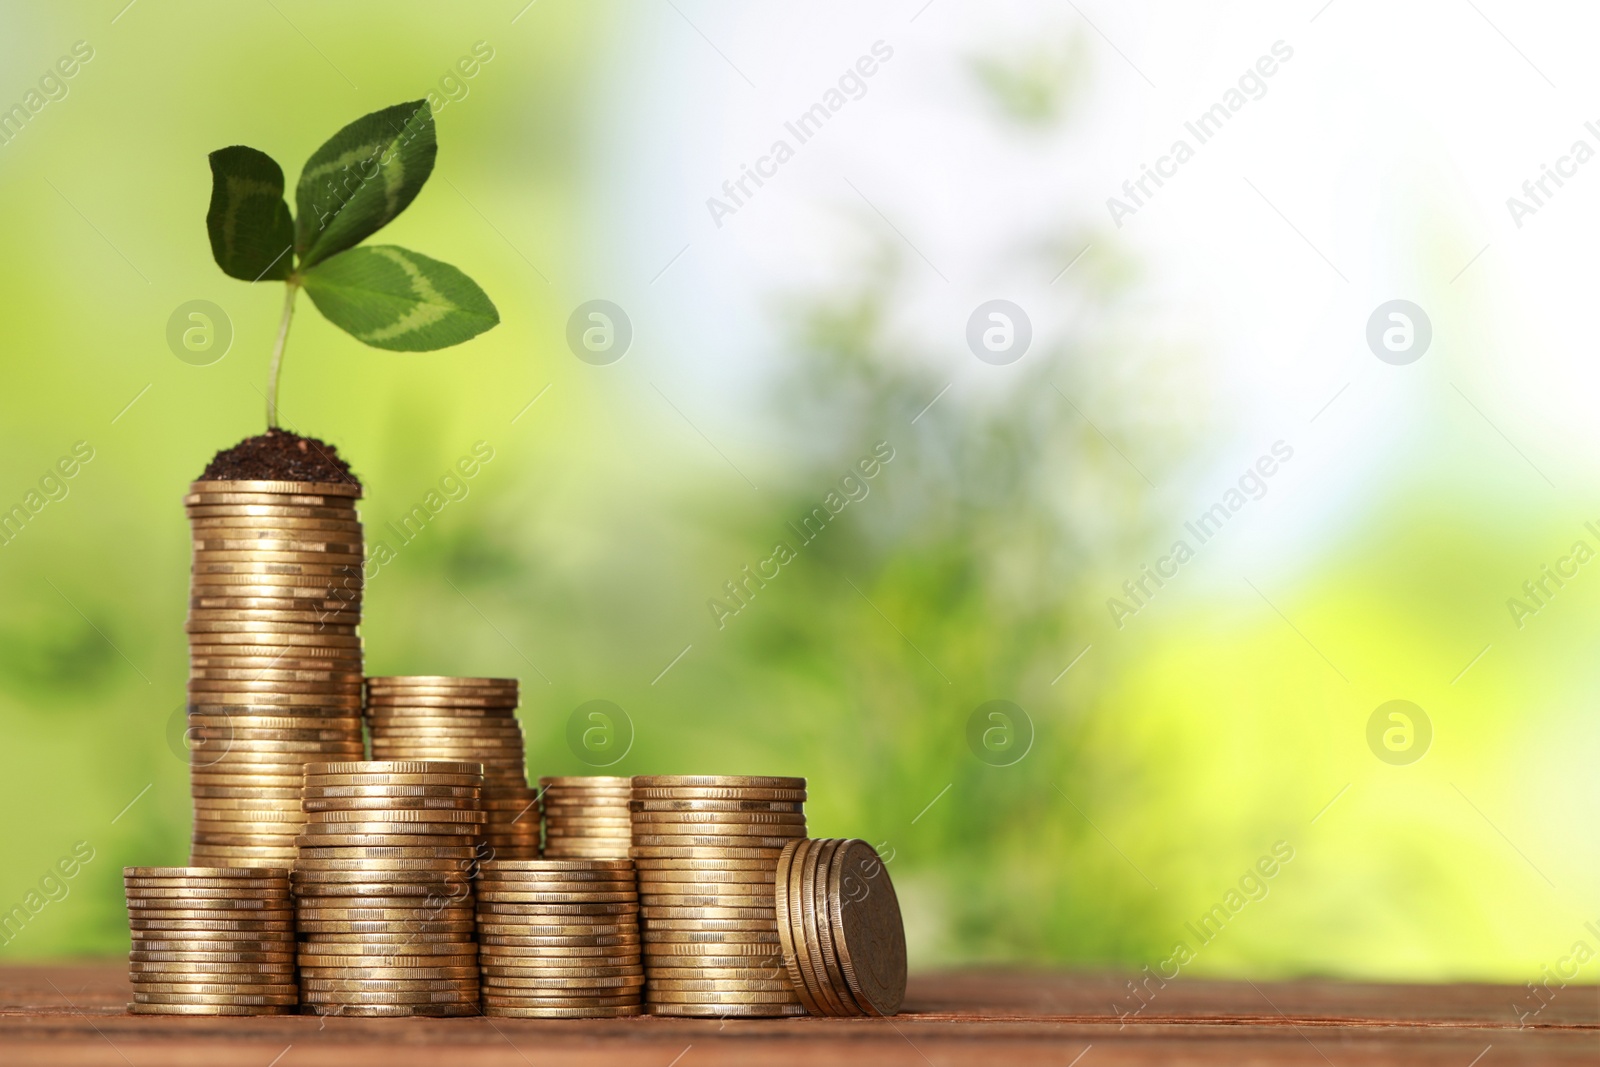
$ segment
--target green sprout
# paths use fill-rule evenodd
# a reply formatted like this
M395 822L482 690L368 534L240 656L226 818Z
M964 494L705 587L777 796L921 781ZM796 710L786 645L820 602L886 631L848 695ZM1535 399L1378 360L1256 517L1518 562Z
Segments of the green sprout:
M303 287L324 317L369 346L398 351L431 351L463 342L499 323L498 311L479 285L453 266L391 244L355 247L401 213L414 200L433 168L437 147L432 111L424 99L379 110L345 126L307 159L295 192L297 213L292 216L284 197L283 169L266 153L244 146L230 146L209 154L214 186L206 221L214 257L226 275L252 282L269 280L287 283L282 313L269 367L267 418L269 429L278 428L277 398L283 353L298 291Z

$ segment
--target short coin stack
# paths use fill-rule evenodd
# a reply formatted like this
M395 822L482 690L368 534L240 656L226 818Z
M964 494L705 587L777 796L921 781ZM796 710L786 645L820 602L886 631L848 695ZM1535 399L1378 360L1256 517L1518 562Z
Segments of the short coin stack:
M132 1013L174 1015L255 1015L294 1014L298 1001L295 967L294 914L287 869L124 867L125 890L132 937L129 968L133 992Z
M907 969L906 943L897 898L883 862L871 846L860 840L804 839L785 846L776 869L776 909L785 964L796 992L810 1013L829 1016L894 1015L904 999Z
M195 815L191 863L288 867L300 825L299 790L304 762L362 756L360 701L362 658L359 624L364 538L355 508L360 484L277 481L197 481L185 498L194 546L188 632L190 658L188 734Z
M308 819L294 870L303 1002L317 1014L458 1016L478 1014L478 976L471 881L480 855L482 770L475 762L366 762L307 764L303 801Z
M711 1016L790 1016L807 1014L784 967L775 907L775 866L786 844L806 836L804 778L727 776L643 776L633 778L631 854L637 867L642 917L643 950L647 976L646 1011L656 1015Z
M367 716L374 760L456 760L483 764L485 779L483 810L489 815L484 837L494 857L522 859L539 857L539 823L535 792L528 787L523 734L516 713L520 693L517 679L469 678L439 676L398 676L367 678Z
M631 779L627 777L592 776L541 777L539 796L544 818L545 858L626 858L631 844Z
M640 1014L644 970L641 962L637 895L632 862L626 859L578 860L496 860L483 864L477 897L483 1005L485 1015L555 1018L598 1018Z

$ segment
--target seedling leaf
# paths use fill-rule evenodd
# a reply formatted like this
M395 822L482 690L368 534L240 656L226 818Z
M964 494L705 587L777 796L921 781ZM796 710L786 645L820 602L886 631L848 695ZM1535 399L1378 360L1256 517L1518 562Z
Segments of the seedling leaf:
M437 149L432 111L424 99L373 112L345 126L312 155L304 166L296 191L297 212L295 244L303 270L352 247L391 221L414 199L431 172Z
M425 351L447 347L467 340L499 323L498 311L480 287L457 268L404 248L384 245L351 249L319 263L303 274L305 288L319 310L334 324L370 346L399 351Z
M232 146L213 151L209 156L213 179L212 195L206 221L214 258L227 275L249 281L287 279L294 268L294 258L291 251L294 240L293 222L284 197L284 177L281 167L266 153L244 146Z

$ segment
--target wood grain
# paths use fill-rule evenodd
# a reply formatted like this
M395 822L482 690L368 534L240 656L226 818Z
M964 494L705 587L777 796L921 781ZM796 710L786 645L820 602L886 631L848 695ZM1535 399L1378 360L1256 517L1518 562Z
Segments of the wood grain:
M1404 986L1308 981L1258 983L1180 980L1145 988L1143 1011L1124 977L1039 971L969 971L913 976L905 1012L892 1019L705 1020L637 1019L602 1021L318 1019L314 1017L221 1019L132 1017L123 1012L130 995L123 963L0 967L0 1065L104 1064L113 1067L177 1067L243 1064L252 1067L412 1067L596 1065L691 1067L868 1063L876 1067L956 1067L960 1065L1269 1064L1497 1067L1507 1064L1600 1064L1600 999L1594 986L1561 988L1520 1028L1517 1010L1535 1005L1527 987L1479 985Z

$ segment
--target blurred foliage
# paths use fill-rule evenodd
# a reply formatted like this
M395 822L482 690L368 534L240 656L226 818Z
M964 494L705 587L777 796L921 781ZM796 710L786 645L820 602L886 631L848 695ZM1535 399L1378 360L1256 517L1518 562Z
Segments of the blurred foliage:
M1585 619L1597 593L1578 584L1538 620L1538 644L1507 628L1502 600L1581 527L1561 509L1528 504L1513 534L1500 516L1526 473L1428 439L1353 506L1319 511L1301 571L1219 547L1123 631L1108 624L1104 599L1176 534L1227 408L1207 389L1216 356L1142 305L1139 261L1086 218L1053 218L1013 237L1017 255L1073 269L1049 290L1050 318L1071 324L1001 376L956 378L965 351L930 351L906 323L921 298L899 240L865 224L829 286L773 295L787 350L764 401L781 444L756 492L705 448L633 359L600 375L564 350L562 326L581 295L564 280L587 248L584 158L598 42L626 28L623 7L535 5L517 22L486 8L368 20L334 9L137 5L109 29L99 9L8 9L8 68L32 70L92 32L98 56L0 157L0 218L15 251L0 266L9 297L0 408L0 502L16 499L77 439L92 440L98 458L0 554L1 909L20 898L76 840L92 842L97 858L2 954L13 958L120 952L126 937L118 866L182 862L188 833L187 770L167 731L182 698L188 545L180 494L213 451L257 430L276 302L217 275L204 241L205 152L231 142L271 145L292 170L329 128L359 110L413 97L481 37L497 56L439 116L440 169L395 234L468 269L502 309L503 326L447 354L406 358L366 350L312 315L297 324L283 387L286 424L334 441L364 479L367 539L378 540L479 439L496 457L368 586L364 630L370 672L518 675L531 773L804 773L814 835L864 837L890 854L918 967L973 959L1152 965L1279 839L1297 854L1194 964L1196 973L1529 977L1580 934L1592 863L1581 849L1593 737ZM998 124L1027 136L1075 118L1082 38L1041 36L1035 45L973 58L966 71ZM1378 764L1362 740L1371 708L1401 695L1434 713L1436 749L1411 769ZM208 368L179 363L162 337L172 308L197 297L222 303L236 327L233 352ZM602 770L566 746L567 716L593 697L620 703L636 734L626 758ZM968 718L991 699L1015 701L1033 722L1033 748L1013 766L985 764L968 747ZM809 545L789 533L882 440L895 456ZM799 552L719 628L707 605L781 539ZM1553 803L1536 811L1521 784L1535 777ZM1450 681L1491 640L1495 647L1458 685ZM1452 414L1425 411L1418 427L1449 428Z

